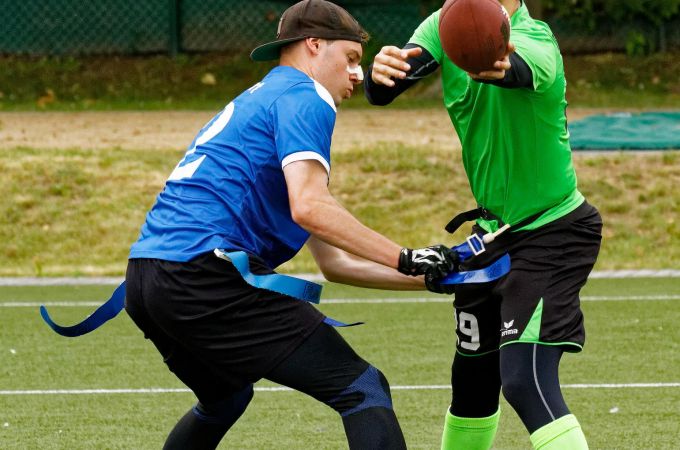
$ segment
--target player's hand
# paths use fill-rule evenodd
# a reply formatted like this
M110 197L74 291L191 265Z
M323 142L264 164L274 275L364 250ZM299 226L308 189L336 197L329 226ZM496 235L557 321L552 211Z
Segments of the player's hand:
M424 279L426 288L430 291L436 293L441 294L445 294L449 295L454 294L455 290L455 285L442 285L441 282L444 277L437 277L432 271L428 271L425 275Z
M427 273L432 273L433 277L443 277L455 269L458 263L459 259L458 253L444 245L436 245L419 249L403 248L400 253L398 267L399 272L412 276L423 275Z
M509 59L509 55L515 51L515 47L512 42L508 42L506 53L502 59L494 63L493 68L494 70L485 71L478 74L473 74L469 73L470 77L475 80L501 80L505 78L506 71L511 69L511 64Z
M375 56L371 73L371 78L376 84L380 84L392 87L395 85L394 78L403 79L406 77L406 72L410 69L410 65L406 62L409 58L419 56L422 52L422 48L417 47L406 49L401 49L395 46L384 46L376 56Z

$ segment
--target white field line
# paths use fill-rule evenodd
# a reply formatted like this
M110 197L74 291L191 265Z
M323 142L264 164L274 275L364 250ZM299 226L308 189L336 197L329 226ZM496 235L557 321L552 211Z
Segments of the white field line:
M406 297L402 298L375 298L371 299L351 298L322 299L321 304L373 304L426 303L449 303L453 301L453 297L429 297L425 298L411 297ZM27 301L8 301L6 302L0 302L0 308L37 308L42 305L49 307L99 307L104 301L47 301L43 302ZM649 295L645 296L582 296L581 300L587 302L618 301L665 301L680 300L680 295Z
M75 285L118 285L124 280L119 277L0 277L0 286L52 286ZM680 277L680 270L674 269L640 269L638 270L615 270L595 271L590 274L589 278L595 279L626 278L676 278ZM320 274L314 273L300 273L298 274L290 274L296 277L315 282L323 282L327 280Z
M23 395L102 395L125 394L157 394L180 393L190 393L191 391L185 388L140 388L138 389L66 389L44 390L0 390L0 396ZM567 384L560 386L564 389L631 389L654 388L680 388L680 382L670 382L666 383L628 383L614 384L610 383L604 384ZM389 387L393 390L402 390L406 391L415 390L450 390L450 385L400 385ZM293 389L281 386L275 386L273 387L255 387L255 391L260 392L292 392Z
M595 279L642 278L661 278L665 277L674 278L680 277L680 270L668 269L654 270L642 269L640 270L621 270L599 271L595 271L590 274L588 278Z

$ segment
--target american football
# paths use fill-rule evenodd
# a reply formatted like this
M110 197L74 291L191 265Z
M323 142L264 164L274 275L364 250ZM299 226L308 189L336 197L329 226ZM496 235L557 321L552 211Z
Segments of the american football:
M439 22L439 34L443 50L453 63L467 72L476 74L493 68L493 63L502 58L506 50L510 35L510 23L508 14L504 7L496 0L447 0L441 10Z

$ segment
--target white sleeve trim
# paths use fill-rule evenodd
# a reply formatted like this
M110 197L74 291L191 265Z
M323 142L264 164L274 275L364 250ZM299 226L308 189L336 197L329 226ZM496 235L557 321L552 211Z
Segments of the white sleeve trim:
M324 167L328 174L330 175L330 164L318 153L311 151L301 151L294 153L290 154L282 160L282 168L292 163L297 161L308 160L316 160L320 162Z

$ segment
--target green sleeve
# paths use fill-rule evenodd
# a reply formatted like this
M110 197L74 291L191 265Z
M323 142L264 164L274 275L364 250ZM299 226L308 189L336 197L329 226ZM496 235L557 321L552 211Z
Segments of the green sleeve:
M514 44L516 48L516 52L528 65L532 71L534 90L538 92L544 91L554 84L560 69L559 58L559 49L550 29L539 22L534 22L534 26L525 30L521 28L512 30L510 39Z
M413 36L407 41L410 43L416 44L422 47L426 50L433 56L437 63L441 65L443 57L443 52L439 36L439 23L440 9L432 14L422 22L414 32Z

